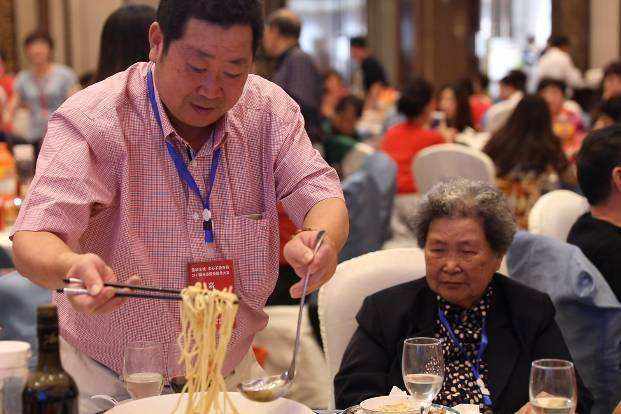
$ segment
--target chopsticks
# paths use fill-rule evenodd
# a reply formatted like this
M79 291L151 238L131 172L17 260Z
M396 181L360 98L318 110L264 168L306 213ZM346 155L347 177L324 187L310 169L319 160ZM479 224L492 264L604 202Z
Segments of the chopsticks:
M146 291L162 293L170 293L179 295L181 292L180 290L168 289L146 286L139 286L123 284L111 283L104 283L103 285L107 287L124 288L141 291ZM77 278L66 278L62 280L68 284L78 284L83 285L82 280Z
M139 298L146 299L171 300L179 301L182 300L181 295L161 295L141 293L115 292L115 297ZM61 288L56 290L57 292L72 296L81 295L89 295L89 293L86 289L80 288Z
M167 289L145 286L138 286L114 283L104 283L104 286L137 291L143 291L161 293L168 293L169 295L143 293L123 292L119 291L115 292L115 297L123 297L148 299L171 300L181 301L180 290ZM55 290L59 293L62 293L68 295L89 295L88 290L83 288L69 287L67 288L62 288ZM68 284L78 284L83 285L82 280L75 278L66 278L62 280Z

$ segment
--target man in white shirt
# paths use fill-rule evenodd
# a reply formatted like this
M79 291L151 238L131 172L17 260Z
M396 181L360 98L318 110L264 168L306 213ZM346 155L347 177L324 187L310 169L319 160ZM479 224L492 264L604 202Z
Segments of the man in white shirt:
M499 94L501 101L489 108L484 117L484 129L486 132L493 133L502 128L517 105L524 95L527 79L526 74L520 70L512 70L503 78L499 82L500 89Z
M570 47L569 39L565 36L552 36L549 41L549 47L540 59L538 66L538 79L550 78L564 81L570 88L583 88L584 82L580 70L576 68L569 53Z

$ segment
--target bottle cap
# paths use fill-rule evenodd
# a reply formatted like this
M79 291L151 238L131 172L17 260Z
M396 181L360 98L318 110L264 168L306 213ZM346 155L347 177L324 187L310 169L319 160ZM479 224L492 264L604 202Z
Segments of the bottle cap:
M7 369L27 367L29 359L31 355L31 348L29 343L20 341L0 341L0 369Z

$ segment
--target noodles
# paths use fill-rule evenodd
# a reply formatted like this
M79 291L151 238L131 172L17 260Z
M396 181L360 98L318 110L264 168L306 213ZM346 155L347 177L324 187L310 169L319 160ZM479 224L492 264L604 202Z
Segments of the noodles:
M208 414L233 413L237 412L226 392L226 385L221 372L233 328L238 307L237 297L230 290L220 291L207 289L204 284L199 283L184 289L181 293L182 298L181 321L181 332L178 340L181 351L180 362L185 368L187 382L181 393L188 392L186 414ZM179 408L180 399L175 410ZM221 391L224 398L220 398Z

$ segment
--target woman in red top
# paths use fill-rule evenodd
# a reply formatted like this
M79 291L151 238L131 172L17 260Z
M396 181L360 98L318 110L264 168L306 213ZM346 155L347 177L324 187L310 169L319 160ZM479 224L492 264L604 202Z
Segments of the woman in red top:
M439 132L427 128L430 120L433 108L433 88L426 80L420 78L415 80L405 88L398 102L398 111L407 118L407 121L391 127L386 133L380 148L389 155L397 164L397 194L417 193L417 188L412 175L411 168L414 157L423 149L432 145L444 143L444 139Z

